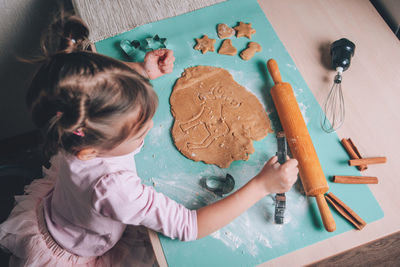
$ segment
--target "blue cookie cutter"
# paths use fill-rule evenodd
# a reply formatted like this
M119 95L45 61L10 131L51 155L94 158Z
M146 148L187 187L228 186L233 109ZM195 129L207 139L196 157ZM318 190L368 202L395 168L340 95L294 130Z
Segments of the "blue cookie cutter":
M127 55L135 61L143 61L146 53L150 51L168 47L167 46L167 38L162 38L157 35L157 34L152 37L149 37L142 40L136 40L130 41L125 39L120 41L120 46L121 48L125 53Z
M234 188L235 184L234 178L229 174L227 174L226 177L221 177L215 176L204 178L202 179L201 183L204 188L212 192L221 197L226 194L230 193Z

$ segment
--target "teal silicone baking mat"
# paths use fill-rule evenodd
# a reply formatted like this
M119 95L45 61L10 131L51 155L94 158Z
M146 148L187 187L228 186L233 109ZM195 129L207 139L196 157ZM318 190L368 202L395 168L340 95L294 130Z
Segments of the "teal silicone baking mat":
M129 60L119 46L121 40L142 40L157 34L163 38L167 38L167 48L172 49L176 58L174 72L152 81L159 98L159 107L154 118L154 127L146 138L142 151L135 158L139 175L145 184L149 185L189 208L195 209L220 199L216 195L202 188L200 182L201 178L212 176L224 176L228 173L234 177L236 182L235 190L242 186L259 172L266 160L276 153L276 139L273 133L260 141L254 142L255 151L248 161L234 161L228 169L189 160L175 148L170 132L174 121L170 109L169 98L174 84L186 68L199 65L217 66L227 69L237 82L256 95L265 108L274 126L280 125L269 92L273 84L266 68L266 61L272 57L278 62L283 80L292 85L298 102L332 192L355 211L368 223L383 218L383 213L367 185L353 185L335 184L329 181L333 175L360 175L356 168L347 166L348 155L342 147L336 133L328 134L322 131L320 124L321 108L257 2L253 0L242 1L232 0L179 16L141 26L119 35L96 43L97 52L119 59ZM332 210L337 227L336 231L332 233L326 232L320 219L315 199L305 197L300 182L287 193L287 206L284 225L277 225L273 223L274 209L274 196L267 196L227 226L200 240L188 242L174 241L159 234L165 256L169 266L253 266L347 231L354 231L354 227ZM216 52L223 41L218 38L216 28L219 23L224 23L232 27L240 21L251 24L256 31L251 40L260 44L263 50L246 62L238 56L229 56L211 52L204 54L194 48L196 43L195 38L199 38L206 34L210 38L216 39ZM240 51L246 48L249 39L230 37L234 46Z

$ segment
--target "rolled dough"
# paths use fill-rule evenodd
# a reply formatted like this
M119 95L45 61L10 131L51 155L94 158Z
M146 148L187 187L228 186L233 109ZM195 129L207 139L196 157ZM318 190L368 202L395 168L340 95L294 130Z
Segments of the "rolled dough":
M208 164L214 164L222 168L228 168L233 160L247 160L254 151L252 140L260 140L271 132L270 121L263 107L255 95L242 86L235 82L231 74L226 69L208 66L198 66L185 69L182 75L177 81L174 87L170 99L171 111L175 119L171 132L176 146L180 152L188 158L197 161L202 161Z

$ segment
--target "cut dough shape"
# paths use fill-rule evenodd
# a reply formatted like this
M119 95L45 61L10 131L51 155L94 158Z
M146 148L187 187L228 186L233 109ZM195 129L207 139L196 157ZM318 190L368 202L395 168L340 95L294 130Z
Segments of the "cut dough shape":
M233 46L231 40L229 39L225 39L227 40L224 40L221 46L218 51L219 54L229 55L232 56L237 54L237 49Z
M220 39L223 39L228 38L234 35L235 34L235 30L227 25L222 23L217 25L217 32Z
M197 41L196 47L195 45L194 49L199 50L201 50L204 55L207 51L209 51L214 52L214 45L216 41L215 39L211 39L206 35L205 35L201 38L196 38L196 43Z
M174 86L170 99L171 111L175 119L174 124L171 130L175 145L182 154L195 161L203 161L208 164L214 164L222 168L228 168L233 160L247 160L254 151L252 140L259 140L266 136L271 130L270 121L262 105L257 97L236 82L228 71L222 68L207 66L199 66L186 69Z
M244 50L240 53L240 57L244 60L249 60L254 56L256 52L258 52L262 51L262 49L260 45L258 43L254 42L249 42L246 49Z
M247 23L239 22L239 25L233 28L236 30L236 37L238 38L242 37L246 37L249 39L251 39L251 35L257 32L256 31L256 30L252 28L252 27L251 23L245 24Z

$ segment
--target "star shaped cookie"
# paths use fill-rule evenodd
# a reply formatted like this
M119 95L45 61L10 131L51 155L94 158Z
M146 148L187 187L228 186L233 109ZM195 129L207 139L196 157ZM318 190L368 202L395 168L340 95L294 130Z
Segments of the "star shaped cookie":
M203 54L204 54L209 51L213 52L214 50L214 45L216 41L215 39L211 39L206 35L205 35L201 38L196 38L196 43L197 41L196 47L195 45L194 49L199 50L201 50Z
M233 28L236 30L236 37L238 38L242 37L246 37L249 39L251 39L251 35L257 32L256 31L256 30L251 27L251 23L246 24L248 23L239 22L239 25Z

